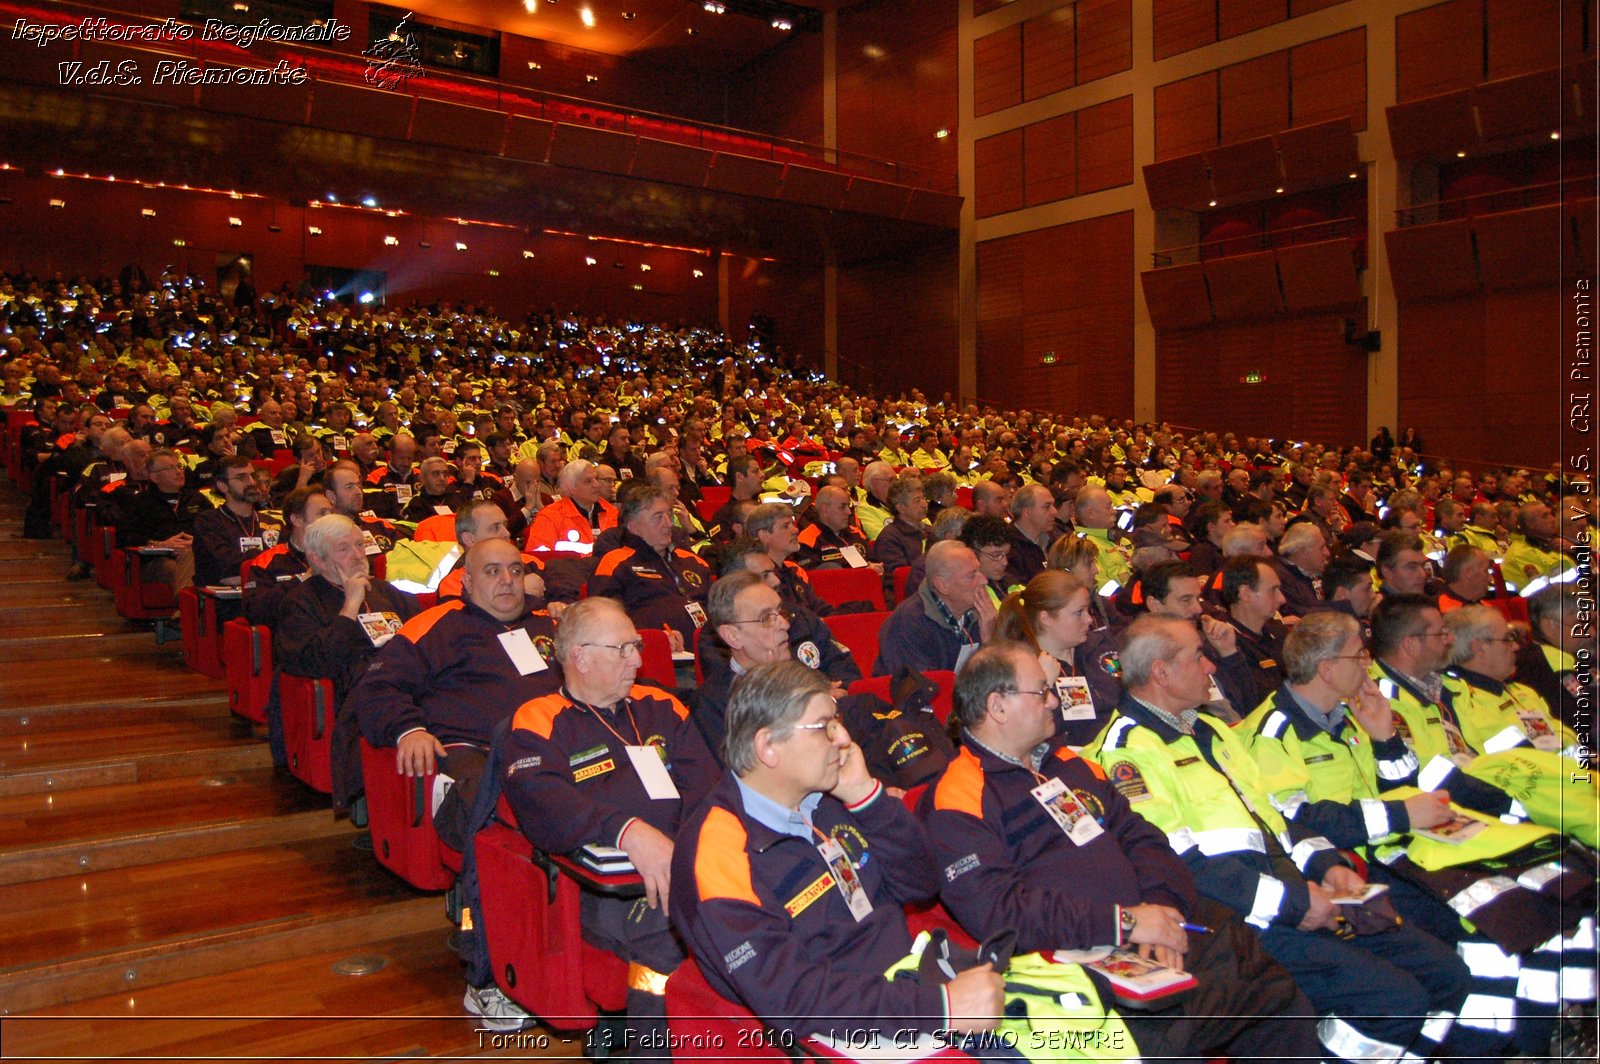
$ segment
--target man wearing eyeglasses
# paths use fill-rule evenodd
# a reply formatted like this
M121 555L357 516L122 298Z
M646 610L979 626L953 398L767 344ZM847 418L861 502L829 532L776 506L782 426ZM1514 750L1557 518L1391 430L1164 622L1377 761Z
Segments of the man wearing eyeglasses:
M1199 897L1192 874L1159 830L1137 814L1097 766L1079 757L1057 737L1058 700L1036 654L1021 644L998 642L981 648L960 672L955 692L955 718L962 728L962 749L918 807L945 875L940 898L963 927L979 941L1006 927L1017 930L1019 952L1127 945L1169 967L1196 972L1201 985L1177 1007L1148 1018L1132 1011L1122 1014L1143 1056L1227 1056L1287 1060L1319 1055L1309 1007L1288 973L1264 955L1253 933L1222 905ZM1184 929L1187 920L1211 930L1191 936Z
M1326 1054L1338 1059L1400 1059L1407 1052L1430 1056L1469 991L1466 966L1444 943L1407 925L1377 934L1346 939L1338 936L1339 912L1332 899L1344 891L1362 889L1361 877L1328 840L1285 818L1262 784L1242 735L1198 709L1206 700L1213 667L1204 653L1202 636L1191 623L1168 617L1144 616L1130 624L1120 657L1125 691L1111 722L1082 753L1099 764L1133 810L1166 833L1170 845L1190 868L1200 894L1230 908L1259 932L1262 948L1291 974L1319 1014L1318 1035Z
M1501 729L1502 738L1492 753L1470 747L1454 704L1460 689L1446 683L1440 672L1449 664L1456 637L1433 602L1423 596L1399 596L1382 601L1373 618L1373 648L1377 657L1370 671L1392 708L1394 727L1411 758L1387 765L1379 758L1379 787L1417 786L1448 791L1454 803L1512 822L1528 820L1565 832L1592 846L1598 841L1593 787L1557 754L1535 749L1519 722Z
M262 495L249 460L230 455L217 462L214 484L222 499L221 505L195 517L193 547L195 581L196 586L239 585L240 569L245 561L276 545L282 531L282 522L259 510Z
M620 545L602 556L587 584L589 596L607 596L619 600L637 626L667 630L673 639L675 651L692 645L696 630L705 624L704 602L710 583L710 567L691 551L673 547L672 501L661 488L642 484L625 492L619 509Z
M1443 684L1456 709L1467 744L1478 754L1525 747L1548 752L1557 752L1574 761L1583 760L1575 733L1557 720L1545 700L1532 688L1514 681L1517 654L1522 642L1512 631L1504 616L1493 607L1478 605L1453 610L1443 621L1454 637L1449 667Z
M555 634L555 652L565 682L560 690L523 703L495 754L500 783L525 836L539 850L565 855L589 843L624 849L644 882L645 904L584 892L580 923L586 940L629 961L629 1037L664 1037L665 979L684 957L667 920L673 843L683 803L675 761L688 711L676 698L658 688L635 684L643 644L633 623L615 600L592 596L568 608Z
M684 825L673 861L672 919L695 953L706 979L721 995L738 1000L775 1028L803 1036L882 1025L910 1036L942 1030L986 1032L998 1024L1003 1003L1001 978L987 965L970 968L938 986L927 980L885 979L884 972L908 954L911 943L903 906L936 895L940 880L922 826L868 773L864 757L839 719L826 678L795 661L761 665L735 683L729 703L726 747L730 770Z

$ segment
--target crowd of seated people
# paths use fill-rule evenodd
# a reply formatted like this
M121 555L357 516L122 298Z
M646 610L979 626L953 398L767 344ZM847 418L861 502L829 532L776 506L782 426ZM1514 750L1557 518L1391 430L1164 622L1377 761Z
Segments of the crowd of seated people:
M278 669L334 685L334 807L354 808L362 789L355 742L393 749L399 774L453 781L434 818L442 840L459 851L500 794L535 847L560 854L590 843L623 849L643 882L644 905L584 895L584 937L628 961L633 1035L661 1028L665 976L693 956L713 988L780 1028L818 1035L834 1016L919 1019L910 1028L964 1032L971 1054L1002 1056L1004 955L941 978L883 979L911 948L902 907L937 897L974 940L1012 930L1018 951L1124 946L1202 979L1204 992L1167 1013L1121 1015L1118 1030L1147 1055L1400 1059L1547 1053L1562 1009L1594 1000L1593 852L1597 840L1591 752L1595 634L1578 620L1587 600L1594 503L1586 482L1510 468L1471 473L1401 445L1367 448L1258 438L855 391L715 331L466 307L368 308L288 289L253 302L223 299L195 278L127 270L116 281L0 276L0 391L33 492L25 533L50 537L53 499L89 503L124 548L150 547L142 575L175 588L242 586L237 613L272 632ZM490 979L474 979L465 1006L496 1030L530 1020ZM647 634L684 660L672 681L640 679ZM928 694L946 674L953 691L948 733ZM1532 852L1538 861L1485 895L1483 883ZM839 570L863 571L848 595L822 592ZM286 756L275 702L266 715L275 761ZM869 633L865 658L841 633Z

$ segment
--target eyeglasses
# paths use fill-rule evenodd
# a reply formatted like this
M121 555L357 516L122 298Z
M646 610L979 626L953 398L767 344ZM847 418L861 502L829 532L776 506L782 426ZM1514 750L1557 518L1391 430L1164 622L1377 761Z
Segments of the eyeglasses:
M1009 547L1002 547L1000 548L985 548L978 551L979 556L991 561L999 562L1009 560L1011 551Z
M1009 687L1004 689L1006 693L1018 695L1027 695L1034 696L1047 700L1055 695L1054 690L1049 687L1038 689L1022 689L1013 687Z
M1331 659L1338 660L1357 660L1370 662L1372 658L1371 652L1364 648L1354 654L1340 655L1333 655Z
M584 643L579 645L585 647L601 647L613 650L621 657L636 656L642 656L644 645L644 640L635 640L619 644Z
M1426 630L1417 633L1417 638L1435 638L1441 636L1447 636L1451 634L1449 629L1443 628Z
M1522 640L1517 634L1508 632L1507 634L1500 636L1483 638L1481 642L1498 643L1505 643L1515 645L1521 644Z
M780 621L792 620L794 615L793 611L786 607L780 607L764 612L754 619L725 622L736 625L757 625L769 629L777 627Z
M797 724L792 726L793 731L822 731L827 739L832 740L837 738L842 727L842 721L839 715L836 713L825 720L808 724Z

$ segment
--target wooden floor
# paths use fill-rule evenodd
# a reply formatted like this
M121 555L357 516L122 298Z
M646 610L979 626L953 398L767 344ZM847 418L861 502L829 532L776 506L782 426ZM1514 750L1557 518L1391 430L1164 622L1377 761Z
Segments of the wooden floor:
M326 800L272 767L266 744L228 712L223 684L186 669L174 644L158 647L150 628L123 620L93 581L67 582L68 545L20 539L23 498L8 483L0 487L0 1045L6 1059L380 1060L485 1056L580 1057L582 1044L532 1028L514 1041L482 1035L460 1006L464 985L441 895L417 892L381 868L347 821L335 821ZM356 958L373 971L342 975L339 963Z

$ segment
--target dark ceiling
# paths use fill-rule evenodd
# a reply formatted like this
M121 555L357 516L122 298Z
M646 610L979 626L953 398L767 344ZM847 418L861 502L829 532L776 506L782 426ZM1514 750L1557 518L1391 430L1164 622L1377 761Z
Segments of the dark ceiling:
M722 0L727 11L718 15L707 10L703 0L392 0L396 4L431 22L500 31L591 51L666 64L686 63L705 73L731 73L805 29L787 31L773 27L770 15L757 14L770 9L775 0ZM817 22L816 12L856 7L863 0L776 0L777 7L799 8ZM591 14L593 25L585 23L584 11Z

